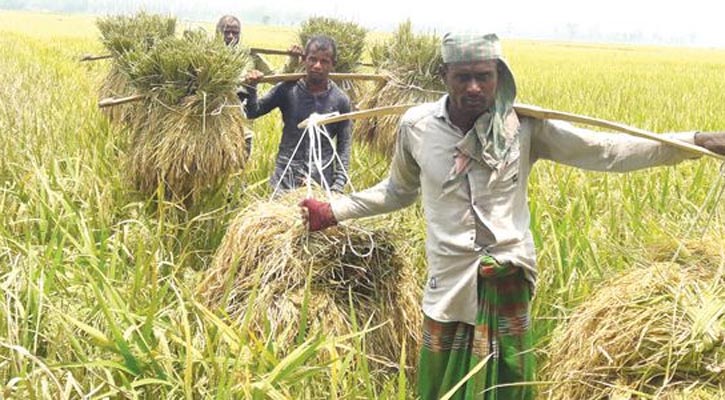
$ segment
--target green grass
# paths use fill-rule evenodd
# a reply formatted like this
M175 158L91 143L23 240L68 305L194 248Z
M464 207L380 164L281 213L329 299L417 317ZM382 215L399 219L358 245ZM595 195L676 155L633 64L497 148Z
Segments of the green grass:
M270 192L266 180L272 169L281 127L277 112L254 123L255 143L249 167L231 180L224 194L200 208L181 214L173 204L144 198L131 191L119 168L126 153L128 132L109 124L96 107L98 87L107 72L108 62L77 63L80 54L102 52L92 17L0 12L0 133L0 288L0 397L32 399L94 397L151 398L415 398L411 383L403 375L371 372L360 337L336 338L310 331L294 352L286 353L273 341L242 331L220 311L203 308L194 293L230 221L239 209ZM704 223L688 231L716 178L719 165L707 159L672 167L623 175L589 173L547 163L538 164L531 179L530 204L541 278L533 307L537 348L542 349L552 331L604 279L648 258L651 245L699 239ZM510 41L504 47L518 79L520 101L615 120L656 131L725 129L724 77L725 51ZM370 186L386 175L387 160L356 144L352 154L352 182L357 189ZM294 41L295 30L244 25L242 41L251 46L285 48ZM423 269L424 226L418 206L389 217L410 230L410 239L421 251L414 256ZM706 235L724 235L723 202L713 205ZM319 354L332 356L327 364L318 362Z

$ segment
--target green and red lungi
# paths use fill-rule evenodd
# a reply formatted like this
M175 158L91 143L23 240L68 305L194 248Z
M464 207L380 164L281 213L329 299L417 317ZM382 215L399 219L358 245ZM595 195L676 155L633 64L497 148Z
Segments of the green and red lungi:
M531 293L530 285L520 268L494 263L481 265L478 281L478 308L475 326L461 322L440 322L424 317L423 340L418 369L418 391L422 400L438 399L447 393L483 360L488 359L483 367L458 390L452 398L459 400L485 399L490 400L527 400L535 398L533 387L524 383L533 381L535 366L529 316Z

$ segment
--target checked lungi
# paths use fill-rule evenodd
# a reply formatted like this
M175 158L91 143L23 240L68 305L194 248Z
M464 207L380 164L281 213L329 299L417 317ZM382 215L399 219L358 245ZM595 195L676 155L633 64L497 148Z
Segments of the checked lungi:
M487 359L483 367L471 377L456 392L452 399L527 400L534 398L533 387L524 383L533 381L535 360L532 350L532 334L530 328L530 311L531 287L520 268L494 263L488 265L482 264L478 280L478 308L475 326L461 322L440 322L424 317L423 344L420 354L418 370L418 390L422 400L438 399L449 391L482 361Z

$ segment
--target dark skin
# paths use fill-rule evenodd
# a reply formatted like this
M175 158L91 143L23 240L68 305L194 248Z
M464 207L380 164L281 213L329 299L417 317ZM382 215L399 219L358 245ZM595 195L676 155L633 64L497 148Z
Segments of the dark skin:
M444 64L440 71L449 95L447 106L451 121L464 132L471 130L477 118L494 105L498 79L497 62L493 60Z
M335 62L333 55L332 49L320 49L314 44L308 48L308 54L304 55L304 63L306 74L304 78L308 91L314 94L321 93L328 89L328 84L329 74L334 70ZM257 85L259 80L265 75L257 70L250 70L245 79L247 83L253 86ZM299 45L294 48L299 52Z
M326 91L328 87L328 82L329 74L334 70L335 62L332 49L319 49L317 45L313 44L308 48L308 51L304 58L304 65L306 73L305 81L308 89L311 93L320 93Z
M221 32L223 36L225 44L229 46L229 45L233 46L239 43L241 29L240 24L235 21L233 21L224 25L222 32Z
M725 155L725 132L709 133L702 132L695 135L695 144L718 154Z

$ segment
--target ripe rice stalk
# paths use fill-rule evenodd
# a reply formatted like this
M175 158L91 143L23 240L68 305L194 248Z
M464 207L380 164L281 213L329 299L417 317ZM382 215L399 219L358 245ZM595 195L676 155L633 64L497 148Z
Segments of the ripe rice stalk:
M344 73L357 71L359 67L365 47L365 41L368 30L353 22L344 22L333 18L325 17L311 17L301 24L299 32L299 37L300 43L303 47L312 36L322 34L329 36L335 40L337 47L337 59L335 67L335 71Z
M397 365L401 355L401 345L406 342L407 365L413 365L418 344L421 319L420 302L422 285L406 254L408 250L401 233L395 227L371 220L363 224L355 223L308 234L300 219L297 204L305 193L305 189L287 194L273 202L264 200L252 204L241 212L231 224L215 256L207 278L198 288L200 295L210 306L225 309L227 313L260 337L272 337L281 348L293 350L300 331L319 332L334 336L353 333L355 326L362 327L369 321L372 326L384 324L366 335L366 347L370 356L386 365ZM361 257L351 250L351 246L361 254L372 252L368 257Z
M307 42L312 36L322 34L329 36L335 40L337 48L335 71L341 73L350 73L357 72L360 67L363 53L365 49L365 43L367 30L361 26L351 21L346 22L327 17L310 17L301 24L298 36L300 44L303 48ZM339 83L341 88L348 94L353 105L367 87L362 83L354 81L350 82L344 81Z
M103 17L98 19L96 24L101 35L100 40L109 51L112 58L111 67L99 90L99 98L126 96L133 91L128 78L128 63L122 60L130 52L137 51L146 52L162 39L175 35L176 18L142 12L130 16L122 15ZM115 122L130 122L130 116L134 114L136 105L130 104L104 110L110 121Z
M118 15L99 18L96 24L101 34L101 42L109 51L117 57L122 56L128 52L140 49L148 50L161 40L174 36L176 25L176 18L162 15L140 12L134 15Z
M202 32L190 32L179 38L168 38L146 53L129 53L129 76L137 94L145 96L132 120L133 136L128 168L135 186L144 193L153 194L162 182L169 199L195 201L206 192L218 188L229 175L243 169L245 158L243 116L236 93L243 72L249 65L249 57L246 52L229 47Z
M629 398L638 393L659 398L719 398L725 398L725 258L722 239L687 245L687 253L676 262L656 262L649 266L634 269L605 283L593 297L579 306L566 324L562 324L554 334L548 349L550 358L544 369L544 380L556 382L547 395L551 399L573 399Z
M360 109L369 109L404 104L417 104L437 100L446 89L439 75L439 69L442 64L442 57L440 51L440 38L435 34L417 34L413 32L411 23L408 21L401 24L391 38L371 46L370 54L377 71L390 76L389 80L368 93L360 102ZM354 125L354 137L368 144L374 149L392 157L400 115L387 115L363 120Z

